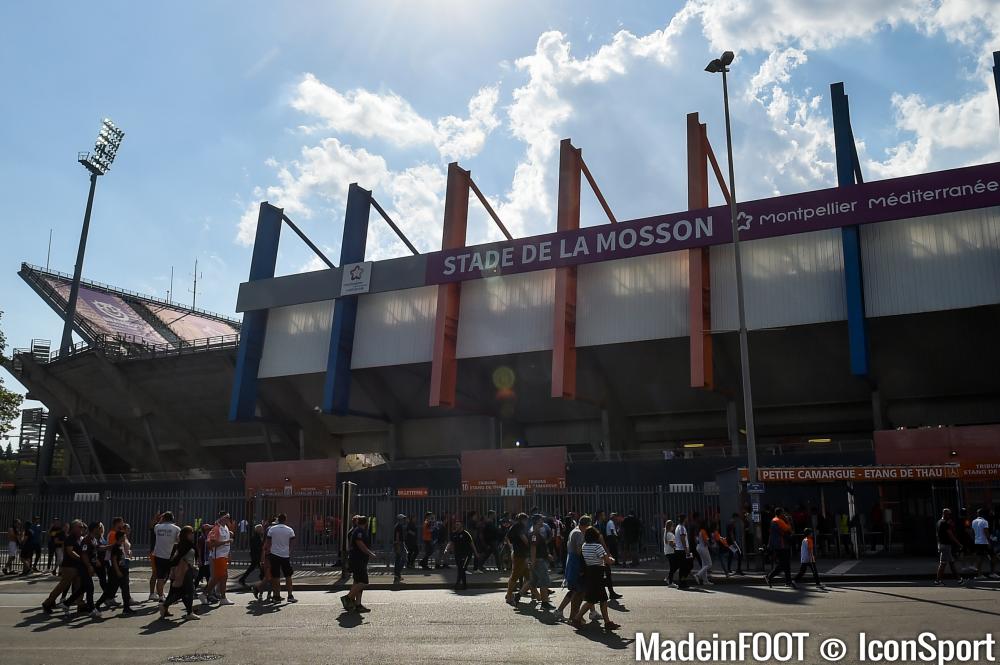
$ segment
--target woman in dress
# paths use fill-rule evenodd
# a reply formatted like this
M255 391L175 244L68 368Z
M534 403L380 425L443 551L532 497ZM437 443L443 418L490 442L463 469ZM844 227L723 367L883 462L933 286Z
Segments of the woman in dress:
M193 611L194 591L194 583L196 572L196 557L194 535L194 530L192 526L186 524L181 530L178 543L174 546L170 560L170 576L171 584L169 594L161 604L159 610L160 618L164 619L171 615L168 611L169 606L181 599L187 612L183 617L187 620L196 620L201 618Z
M584 594L584 602L572 620L572 625L577 628L583 628L583 616L599 603L604 622L604 630L612 631L622 627L610 620L607 607L608 598L605 588L605 566L613 565L615 561L607 552L601 542L600 533L592 527L585 532L582 553L585 565L584 570L585 589Z

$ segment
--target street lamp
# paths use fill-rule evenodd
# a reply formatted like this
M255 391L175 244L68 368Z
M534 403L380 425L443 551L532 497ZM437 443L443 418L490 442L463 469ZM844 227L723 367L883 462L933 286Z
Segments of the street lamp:
M726 50L720 58L712 60L704 70L710 73L721 73L722 75L729 176L729 188L737 296L739 324L739 338L742 384L745 412L749 482L758 481L757 456L752 395L749 371L748 337L746 324L741 257L737 216L737 206L734 179L734 167L727 78L728 67L734 61L734 53Z
M108 118L104 118L93 151L78 153L78 160L90 173L90 186L73 279L67 303L60 349L60 354L67 354L72 345L72 329L78 295L96 185L98 176L104 175L109 171L124 137L124 132L120 129Z

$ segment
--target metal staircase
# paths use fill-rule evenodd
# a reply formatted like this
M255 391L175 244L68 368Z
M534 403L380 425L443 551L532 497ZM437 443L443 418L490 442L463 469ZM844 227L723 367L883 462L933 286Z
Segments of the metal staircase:
M67 418L60 423L60 431L57 440L57 451L61 440L62 448L69 457L68 463L64 462L62 467L71 475L77 474L88 475L92 474L103 475L103 470L95 452L91 438L84 424L80 421ZM53 469L59 468L53 461Z
M15 483L33 482L36 478L39 451L44 438L47 415L45 408L22 409L21 425L19 434L18 447L15 457L17 463L14 476Z

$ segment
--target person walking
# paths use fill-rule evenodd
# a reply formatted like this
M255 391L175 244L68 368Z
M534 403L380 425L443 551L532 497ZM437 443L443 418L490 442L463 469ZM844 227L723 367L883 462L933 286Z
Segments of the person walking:
M622 537L624 545L624 565L630 565L635 568L639 565L640 551L640 545L642 534L643 525L637 516L635 510L630 510L628 514L623 520L621 525Z
M19 554L20 546L19 548L21 525L21 521L15 519L7 531L7 559L3 568L3 574L11 574L15 572L15 567Z
M195 544L197 571L195 582L196 591L203 580L207 584L211 577L211 563L210 554L208 546L208 538L212 525L204 522L195 527Z
M414 569L419 551L419 530L414 518L411 514L407 519L405 530L405 543L407 551L407 561L406 565L407 569Z
M498 574L502 573L504 569L501 558L500 549L501 541L499 527L495 510L489 510L486 515L482 532L483 548L483 552L480 564L482 570L485 572L485 565L492 556L497 568Z
M677 567L677 584L679 588L687 588L688 584L686 577L693 567L693 555L690 549L690 545L687 527L687 515L682 513L678 517L678 522L674 532L675 563Z
M460 519L455 519L453 529L449 541L444 552L454 551L457 573L455 590L467 590L466 570L470 561L478 555L474 540L468 530L465 529L463 523Z
M791 538L793 530L787 515L782 508L778 507L774 511L774 516L771 521L769 531L769 546L774 555L775 564L771 571L765 576L765 580L770 588L773 581L779 574L783 574L787 585L792 588L797 588L796 583L792 580L790 568L791 552Z
M529 576L528 559L530 552L530 545L528 537L527 514L519 513L507 533L506 539L512 548L512 565L505 600L508 604L516 606L521 596L520 590L522 581Z
M249 555L251 560L249 566L238 579L240 586L247 586L247 577L254 571L261 573L262 553L265 534L263 525L257 523L251 531L249 537Z
M674 575L678 572L678 568L675 557L675 542L674 525L673 521L668 519L664 524L662 532L662 546L668 569L668 575L664 580L670 587L674 586Z
M936 525L936 534L939 559L934 585L944 585L943 578L945 567L950 567L951 571L959 581L959 585L964 584L964 580L957 570L955 562L955 552L962 546L955 534L951 518L951 510L946 508L942 510L941 516Z
M982 576L982 565L984 559L988 559L990 566L989 578L994 579L998 578L995 572L996 555L993 551L991 543L991 531L988 520L986 519L984 510L981 508L977 510L977 517L971 522L971 528L974 534L974 548L977 558L976 564L977 576Z
M821 583L816 565L814 531L808 526L804 531L804 537L800 546L800 568L794 580L796 583L801 582L806 572L811 571L814 582L819 589L825 590L826 587Z
M78 575L79 587L62 603L63 611L68 614L73 604L82 599L84 603L77 608L82 612L90 614L92 618L99 619L103 617L96 608L94 602L94 590L93 577L96 573L95 569L99 555L98 550L100 523L95 522L88 525L88 529L80 544L80 560L82 564L82 569Z
M58 599L65 596L84 568L81 555L80 542L82 531L82 522L75 520L68 527L68 535L63 539L62 546L64 550L60 563L59 570L60 577L59 581L48 597L42 604L42 608L48 615L52 612Z
M529 573L519 595L523 594L530 589L532 599L540 601L542 609L549 610L555 608L549 601L551 583L549 573L549 564L551 557L549 550L549 543L551 536L551 530L544 522L543 517L539 514L535 514L532 519L532 526L529 535L529 554L528 569Z
M119 589L122 594L123 605L122 616L134 615L129 585L129 569L131 554L131 544L128 539L129 525L122 522L114 533L113 543L109 548L106 563L108 570L108 582L103 594L95 604L95 608L99 610L103 604L113 599Z
M57 551L61 551L64 538L63 530L63 526L60 518L53 518L50 525L48 532L46 567L46 572L57 574L59 566Z
M425 569L429 569L429 561L434 551L434 532L436 524L433 511L427 511L422 524L422 540L424 548L424 555L420 563L421 568Z
M166 511L160 515L158 523L153 527L154 539L154 546L152 551L153 561L153 574L156 580L155 593L150 593L149 600L162 602L164 595L163 591L170 567L170 559L175 545L178 541L181 529L174 522L174 517L171 511Z
M369 581L367 568L369 560L375 555L371 550L371 536L367 529L369 519L364 515L356 517L356 525L349 534L349 540L351 544L349 555L349 566L354 581L348 593L340 598L346 611L364 613L371 611L362 604L362 594Z
M584 602L573 617L571 622L573 626L579 629L584 627L583 620L584 614L599 605L604 621L604 629L609 632L622 627L611 621L608 612L608 597L605 591L604 567L614 564L614 560L607 552L601 542L601 534L591 526L584 534L584 544L582 548L582 555L585 565L585 583Z
M219 512L217 519L209 534L208 541L208 546L211 557L212 575L206 588L200 597L202 604L210 604L210 595L214 594L218 599L221 606L235 604L226 597L228 577L228 567L233 535L230 527L231 521L229 513L224 510Z
M736 570L734 574L738 576L743 576L742 566L744 546L745 544L745 525L743 519L740 514L734 512L726 528L726 539L728 542L728 553L724 552L725 567L727 574L732 573L732 564L734 557L736 560Z
M296 600L293 595L293 569L291 563L291 551L292 543L296 538L294 530L286 524L287 516L282 513L277 516L277 522L268 529L266 537L269 547L269 566L271 574L272 602L279 603L282 599L280 592L280 578L284 576L288 602L294 603Z
M407 561L408 553L406 542L407 538L407 516L404 514L398 514L393 532L394 568L394 577L393 584L399 584L402 580L402 571Z
M565 620L565 609L568 604L571 610L570 617L575 617L584 599L585 585L584 579L585 567L582 551L584 540L584 532L592 526L592 518L588 515L583 515L567 536L567 559L565 565L564 585L568 591L555 612L557 619L561 621Z
M704 585L714 585L709 576L713 565L711 556L709 535L706 527L703 523L696 536L697 550L699 560L701 565L694 576L698 583Z
M179 533L179 539L171 554L167 564L170 570L171 587L168 596L159 604L159 618L164 619L170 616L169 607L178 600L182 601L186 611L184 620L197 620L201 619L194 611L194 583L196 572L196 558L194 532L194 528L188 525L183 527Z

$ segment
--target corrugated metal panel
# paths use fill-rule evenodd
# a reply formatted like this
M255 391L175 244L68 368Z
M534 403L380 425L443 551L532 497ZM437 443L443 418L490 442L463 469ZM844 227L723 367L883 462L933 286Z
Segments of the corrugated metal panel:
M748 329L756 329L842 320L846 318L843 278L843 259L840 229L829 230L778 237L741 243L744 277L745 301ZM738 328L738 318L732 245L711 247L712 330L734 330Z
M867 315L871 317L960 308L1000 303L1000 207L982 209L862 226L862 245Z
M334 300L317 302L270 309L258 377L269 377L326 372Z
M582 265L578 271L577 344L583 346L678 337L688 335L688 253L682 251Z
M552 349L553 322L554 270L546 270L521 274L467 281L462 285L457 357L466 358Z
M437 285L399 291L360 295L352 359L352 368L372 367L427 362L431 361L433 346L433 331L437 299Z

